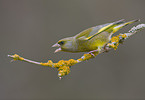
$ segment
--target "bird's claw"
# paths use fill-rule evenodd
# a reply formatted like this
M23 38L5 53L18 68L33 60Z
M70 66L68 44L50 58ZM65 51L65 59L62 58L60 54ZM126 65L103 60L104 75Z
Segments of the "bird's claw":
M104 52L109 52L109 48L106 44L104 47Z
M94 51L90 51L89 54L90 54L94 57L96 56L92 53L99 51L97 50L92 50Z

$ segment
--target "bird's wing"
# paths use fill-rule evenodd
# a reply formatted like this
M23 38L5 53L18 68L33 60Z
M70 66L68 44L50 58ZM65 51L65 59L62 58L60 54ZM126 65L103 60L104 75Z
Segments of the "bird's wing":
M115 26L113 25L117 25L123 23L124 21L123 22L124 19L111 23L107 23L107 24L100 25L93 27L87 29L83 31L76 35L76 39L87 40L88 40L101 33L107 30L107 29L111 29L110 28Z
M110 23L107 25L98 30L99 31L94 34L86 38L85 40L89 40L98 35L102 33L102 32L106 32L110 33L114 30L112 29L117 26L122 24L123 22L124 24L124 19L118 21L111 23ZM118 30L119 30L119 29L118 28Z

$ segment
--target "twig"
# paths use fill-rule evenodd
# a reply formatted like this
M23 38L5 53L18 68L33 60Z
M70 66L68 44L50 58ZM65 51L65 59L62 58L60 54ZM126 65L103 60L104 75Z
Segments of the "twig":
M70 67L74 65L83 61L85 61L91 59L95 57L99 54L101 54L101 53L106 51L103 47L100 52L96 51L97 52L93 52L92 51L93 55L88 53L83 55L82 57L76 60L75 59L65 60L60 60L59 62L55 63L54 64L51 60L47 60L49 61L45 63L41 62L38 62L23 58L16 54L12 55L9 55L7 56L13 58L13 61L20 60L20 61L24 61L30 63L39 65L46 66L54 68L57 68L59 72L58 71L58 75L59 79L63 78L61 77L64 76L70 73ZM128 33L120 34L116 36L113 36L110 41L105 47L105 48L109 48L106 50L109 50L113 48L116 50L120 43L124 42L125 40L131 36L144 28L145 28L145 24L140 24L136 26L135 26L128 31Z

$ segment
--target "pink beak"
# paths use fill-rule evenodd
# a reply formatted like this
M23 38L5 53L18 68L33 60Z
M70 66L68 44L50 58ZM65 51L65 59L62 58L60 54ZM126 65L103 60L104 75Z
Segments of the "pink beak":
M57 43L52 46L53 47L58 47L60 48L56 49L54 53L62 51L61 50L61 48L59 44Z

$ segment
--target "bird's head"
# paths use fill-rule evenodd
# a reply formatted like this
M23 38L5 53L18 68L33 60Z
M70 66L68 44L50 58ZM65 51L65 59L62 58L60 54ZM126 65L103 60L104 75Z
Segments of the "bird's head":
M54 51L56 52L54 53L62 51L71 52L73 48L73 37L67 37L69 38L65 38L60 40L55 44L51 47L60 47Z

